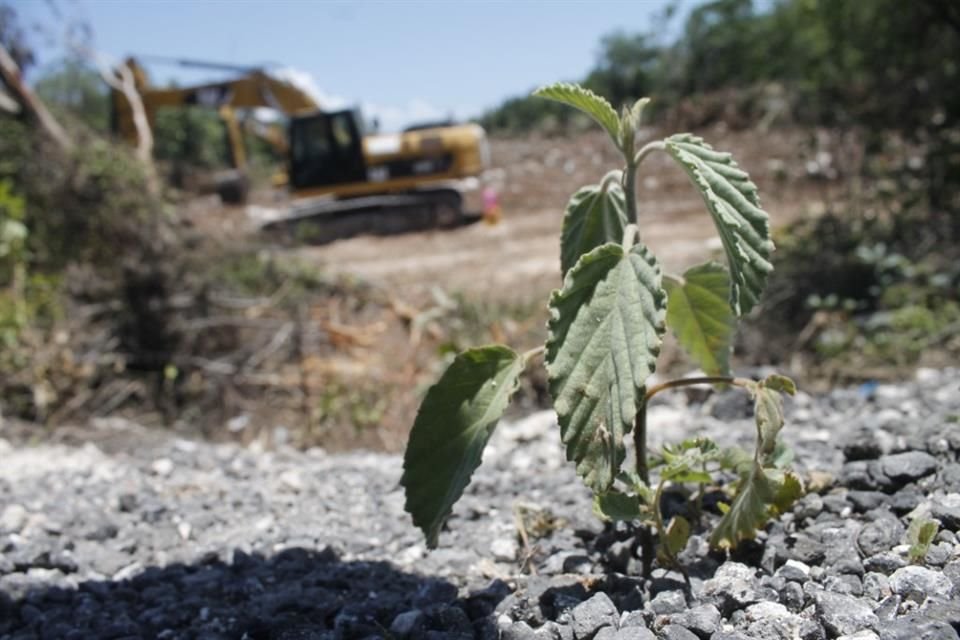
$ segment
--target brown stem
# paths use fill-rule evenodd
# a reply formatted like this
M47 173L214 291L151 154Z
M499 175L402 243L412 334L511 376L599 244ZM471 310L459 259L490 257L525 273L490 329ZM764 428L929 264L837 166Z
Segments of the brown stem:
M634 431L634 441L636 461L635 467L637 474L646 486L650 485L646 442L647 438L646 429L646 422L647 404L645 400L638 410L635 420Z
M629 159L625 169L624 180L624 188L626 199L627 219L629 223L637 224L638 220L636 197L636 179L637 165Z
M739 386L744 386L751 381L744 379L721 376L708 376L667 381L648 389L636 416L634 428L634 438L637 474L646 486L650 485L646 443L647 437L646 421L647 413L647 405L650 399L661 391L669 389L700 384L733 384ZM655 546L652 532L649 526L641 527L639 534L644 577L649 579L652 574L654 560ZM658 520L658 529L662 529L662 521L659 510L659 497L660 493L658 489L656 503L652 505Z
M635 467L638 476L645 485L649 487L649 470L646 452L646 402L644 401L639 408L635 421L634 432L635 455L636 459ZM641 551L643 576L648 579L652 576L655 548L652 531L649 526L643 525L639 532L639 539ZM658 509L657 505L653 505L654 509Z
M724 376L704 376L671 380L652 387L647 390L645 397L646 403L659 392L670 389L701 384L731 384L737 386L745 387L751 382L747 379Z

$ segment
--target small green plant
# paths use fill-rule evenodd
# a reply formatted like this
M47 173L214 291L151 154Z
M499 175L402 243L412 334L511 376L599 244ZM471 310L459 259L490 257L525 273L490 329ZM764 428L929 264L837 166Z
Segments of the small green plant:
M660 537L660 564L673 566L691 531L691 522L679 515L666 522L659 503L667 484L696 484L699 495L715 485L714 472L732 474L734 492L710 538L714 548L732 548L792 503L802 492L799 480L784 468L790 457L776 440L784 421L781 393L795 393L794 382L777 374L760 381L732 377L729 364L736 318L749 312L757 303L772 267L768 215L761 209L756 187L728 154L715 151L701 139L689 134L674 135L636 149L635 136L647 98L625 108L619 116L606 100L576 85L554 84L534 94L575 107L598 121L624 156L625 169L609 172L599 183L578 189L567 205L560 242L563 286L550 296L547 345L520 355L502 344L475 348L460 353L422 401L406 450L402 483L406 491L406 509L426 535L428 547L436 547L441 528L481 460L482 452L529 362L544 353L551 393L568 459L595 496L595 510L602 518L640 522L645 572L652 570L654 529ZM639 239L635 188L638 165L652 152L664 152L680 165L702 196L723 243L727 266L712 262L694 266L681 275L664 274L657 259ZM706 438L691 439L648 456L646 412L651 397L664 390L694 384L732 385L744 388L754 398L757 430L754 452L722 448ZM667 325L707 375L648 386ZM630 434L636 451L634 468L623 468ZM659 473L657 484L651 483L651 470Z
M923 562L939 530L939 522L922 516L917 516L911 520L906 533L906 537L909 544L908 555L911 562L917 564Z

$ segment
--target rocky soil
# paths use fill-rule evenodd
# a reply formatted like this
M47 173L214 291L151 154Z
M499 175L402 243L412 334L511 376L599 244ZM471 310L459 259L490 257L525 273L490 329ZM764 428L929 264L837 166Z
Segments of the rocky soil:
M796 451L795 466L814 489L795 508L730 557L707 550L702 530L681 555L691 579L688 592L680 573L656 569L652 580L642 580L633 532L626 526L603 525L592 516L590 498L563 460L553 415L544 412L499 427L469 491L459 503L437 550L428 552L403 510L400 457L386 454L269 451L184 440L118 420L105 420L40 441L8 422L0 432L0 639L59 638L433 639L692 640L858 638L957 638L960 622L960 370L924 370L907 383L838 390L817 398L802 393L789 402L785 439ZM736 392L660 395L648 419L655 443L701 432L724 444L749 443L754 430L748 402ZM910 523L919 517L937 521L940 529L921 562L910 563L906 534Z

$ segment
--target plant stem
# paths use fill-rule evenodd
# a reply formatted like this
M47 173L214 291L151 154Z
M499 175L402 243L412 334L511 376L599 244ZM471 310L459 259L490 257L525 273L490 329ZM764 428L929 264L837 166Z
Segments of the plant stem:
M605 195L611 183L618 181L622 182L622 175L617 176L623 172L611 171L605 176L601 182L601 190Z
M626 197L627 218L629 223L637 224L636 182L637 164L631 160L628 161L624 174L624 189Z
M644 484L649 486L650 482L649 477L649 471L646 453L646 401L645 399L638 411L635 419L634 432L634 441L636 461L635 467L637 474Z
M525 363L532 358L542 355L545 351L545 345L541 345L531 349L523 353L521 357L523 362Z
M662 275L664 282L669 282L677 286L681 287L685 285L685 280L682 276L666 272L665 271Z
M634 425L635 465L637 474L643 483L649 488L650 483L648 462L646 454L647 450L646 443L646 401L644 400L638 410ZM639 539L641 551L643 576L648 579L652 576L655 548L652 532L648 526L641 526L639 533ZM659 505L653 504L654 511L659 513Z
M632 164L634 169L641 163L644 158L654 151L666 149L664 141L657 140L659 141L653 141L643 146L634 156Z
M626 195L627 215L629 222L636 224L638 216L637 212L636 193L636 176L639 165L643 160L647 156L654 151L666 149L664 141L657 140L650 142L645 145L631 157L627 154L626 161L626 166L624 172L623 184Z
M671 380L660 384L650 388L646 391L645 401L648 401L659 392L669 389L702 384L729 384L737 386L745 387L751 382L747 379L724 376L704 376Z

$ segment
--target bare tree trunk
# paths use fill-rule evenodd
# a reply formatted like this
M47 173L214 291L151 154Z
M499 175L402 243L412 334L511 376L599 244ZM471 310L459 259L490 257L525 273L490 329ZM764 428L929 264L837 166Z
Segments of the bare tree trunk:
M122 93L130 105L133 115L133 120L137 133L136 156L143 166L147 177L147 185L151 194L159 194L159 183L155 166L153 160L153 152L154 140L142 97L138 91L133 73L126 65L112 65L104 57L85 48L80 51L95 63L102 78L110 87Z
M19 67L6 49L0 44L0 76L5 84L13 93L14 97L25 111L35 118L45 133L64 151L71 151L74 145L64 130L48 111L43 103L23 81Z

